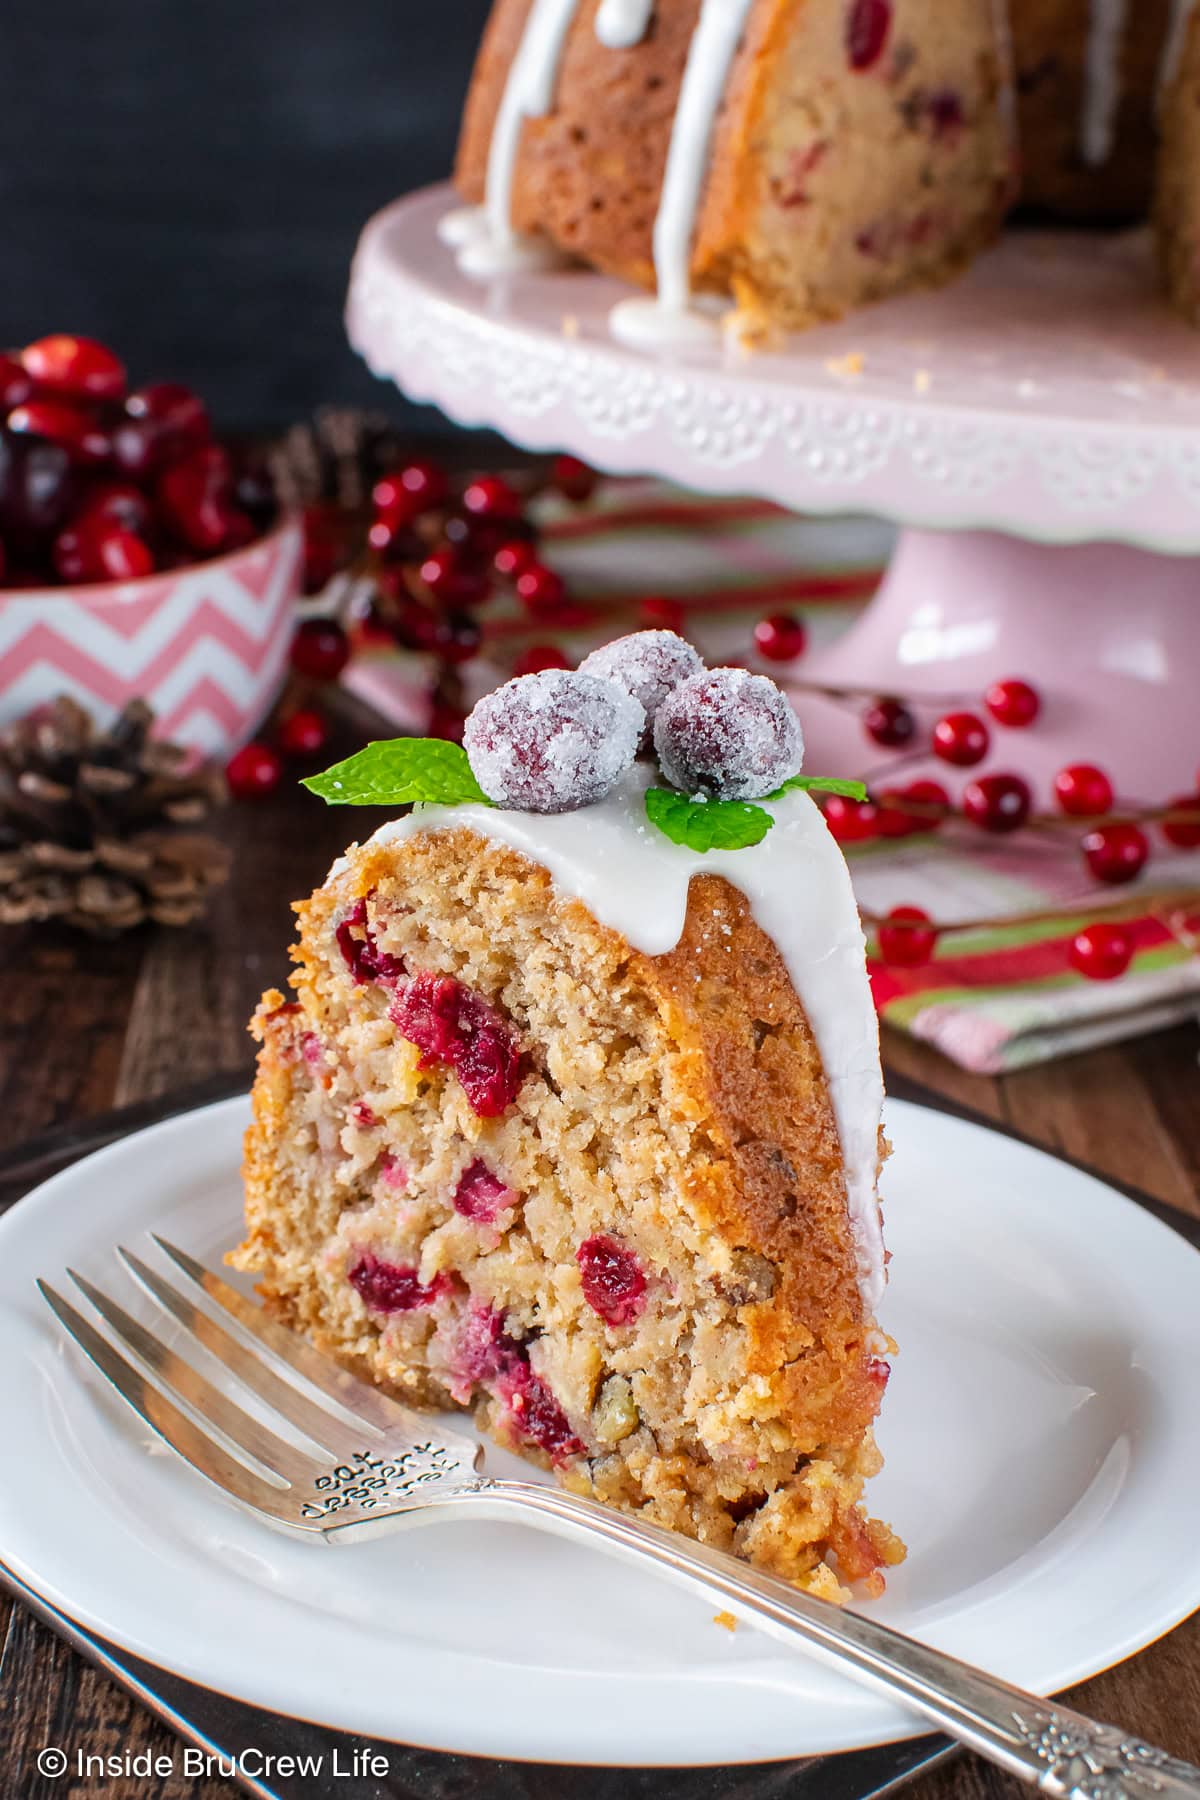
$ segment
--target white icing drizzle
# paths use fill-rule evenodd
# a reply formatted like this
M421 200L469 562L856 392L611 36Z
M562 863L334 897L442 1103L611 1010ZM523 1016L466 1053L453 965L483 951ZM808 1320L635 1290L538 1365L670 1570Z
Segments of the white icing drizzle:
M1084 72L1084 100L1080 131L1080 148L1084 161L1091 166L1101 166L1109 160L1113 149L1117 115L1121 94L1121 59L1127 14L1127 0L1091 0Z
M1179 65L1187 26L1194 7L1194 0L1171 0L1169 21L1158 73L1158 99L1160 100L1173 81Z
M473 217L450 228L457 236L458 263L465 273L485 277L559 266L566 259L546 240L516 233L511 224L513 186L521 133L526 119L545 115L551 110L560 59L579 0L533 0L520 44L511 65L493 129L488 158L485 205Z
M797 791L770 805L777 823L759 846L701 855L670 841L645 820L643 796L651 771L637 766L603 802L574 812L545 816L478 806L417 806L409 816L385 824L371 840L372 847L401 841L416 833L461 826L514 849L547 869L558 893L580 899L595 917L649 956L663 955L675 947L684 927L691 877L704 872L723 876L746 896L758 925L775 941L806 1012L821 1055L840 1138L860 1289L866 1309L876 1312L886 1282L882 1230L876 1191L878 1136L883 1097L877 1021L866 973L863 932L845 862L811 797Z
M655 0L601 0L594 26L596 38L607 48L618 49L632 48L644 40L654 13Z
M714 121L725 90L729 72L753 0L702 0L701 12L690 45L673 126L653 240L657 301L624 301L612 310L609 325L619 340L636 344L696 341L695 323L689 318L691 294L690 269L692 243ZM647 323L650 306L660 315L654 328Z

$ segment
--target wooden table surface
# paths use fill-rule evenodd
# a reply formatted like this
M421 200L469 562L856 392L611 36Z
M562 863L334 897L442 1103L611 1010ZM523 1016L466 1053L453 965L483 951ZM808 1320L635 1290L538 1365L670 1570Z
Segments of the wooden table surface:
M220 826L236 851L234 873L203 926L100 944L26 932L0 933L0 1152L52 1127L174 1090L222 1071L251 1073L251 1047L244 1025L262 988L285 980L290 900L312 889L349 834L347 817L290 788L266 804L231 808ZM888 1034L884 1050L889 1069L917 1078L940 1093L1200 1217L1200 1090L1197 1031L1190 1027L998 1079L972 1077L906 1039ZM101 1791L128 1800L232 1800L233 1786L174 1775L102 1785L45 1779L34 1770L35 1751L49 1743L94 1753L176 1747L168 1730L0 1592L0 1792L32 1800ZM1200 1763L1200 1613L1143 1654L1072 1691L1073 1703ZM1009 1797L1023 1791L1018 1783L972 1758L962 1757L907 1789L913 1800L948 1800L949 1796ZM1130 1544L1128 1564L1112 1571L1114 1581L1137 1581L1138 1544ZM353 818L355 836L374 828L371 814Z

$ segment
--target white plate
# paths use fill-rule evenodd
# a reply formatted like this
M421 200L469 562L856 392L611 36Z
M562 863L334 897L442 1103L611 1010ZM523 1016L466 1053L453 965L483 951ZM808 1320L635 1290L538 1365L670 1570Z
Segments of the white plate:
M238 1233L240 1136L248 1111L240 1099L171 1120L95 1155L50 1182L0 1221L0 1560L52 1604L143 1658L246 1701L347 1730L449 1750L538 1760L638 1765L753 1761L841 1750L913 1734L923 1728L904 1712L740 1627L735 1636L713 1623L714 1609L600 1556L518 1527L441 1525L339 1550L284 1540L221 1500L144 1431L83 1365L34 1291L35 1275L59 1279L66 1263L127 1292L110 1246L154 1228L214 1260ZM1200 1546L1194 1524L1200 1465L1194 1382L1200 1362L1200 1257L1170 1230L1100 1183L1039 1152L955 1119L892 1101L887 1118L897 1151L886 1180L893 1277L883 1321L901 1344L880 1433L888 1464L871 1497L911 1545L876 1615L1034 1690L1055 1690L1141 1648L1200 1604Z

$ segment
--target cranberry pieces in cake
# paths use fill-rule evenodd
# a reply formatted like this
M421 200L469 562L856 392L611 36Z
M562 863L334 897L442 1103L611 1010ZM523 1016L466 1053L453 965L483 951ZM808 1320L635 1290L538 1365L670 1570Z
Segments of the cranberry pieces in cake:
M339 949L356 985L361 986L377 982L392 985L404 975L405 967L402 959L379 949L367 918L367 901L364 897L337 926L335 934Z
M389 1013L400 1034L422 1051L422 1066L442 1063L454 1068L474 1112L481 1117L498 1117L515 1098L520 1084L520 1056L514 1034L491 1005L456 980L423 970L399 988Z
M520 1434L541 1449L557 1463L584 1453L585 1446L572 1429L569 1421L547 1385L524 1363L517 1378L512 1382L506 1397L509 1411Z
M371 1311L387 1314L411 1311L431 1304L452 1287L452 1276L440 1273L431 1284L423 1284L415 1267L390 1263L368 1251L361 1254L349 1270L347 1278Z
M464 1171L455 1190L452 1203L455 1211L462 1216L476 1222L489 1224L494 1222L501 1213L515 1205L520 1196L493 1173L482 1160L476 1159Z
M863 72L875 66L883 53L890 30L892 19L892 0L852 0L847 13L845 41L848 61L853 70Z
M644 1306L647 1283L646 1276L635 1253L615 1238L605 1235L595 1235L582 1242L575 1257L582 1272L582 1288L585 1299L602 1320L610 1326L622 1326L632 1323Z

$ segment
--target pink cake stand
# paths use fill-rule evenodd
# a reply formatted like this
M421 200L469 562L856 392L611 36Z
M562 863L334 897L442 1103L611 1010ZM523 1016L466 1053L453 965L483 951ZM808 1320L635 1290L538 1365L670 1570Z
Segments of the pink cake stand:
M702 491L758 494L803 513L874 512L904 527L880 592L851 632L796 667L803 680L916 697L931 716L957 701L978 711L982 689L997 677L1026 676L1040 689L1045 707L1034 732L994 731L987 767L1018 766L1045 805L1053 772L1072 759L1100 761L1127 797L1158 801L1196 784L1200 741L1200 337L1172 318L1157 298L1143 237L1012 233L955 286L869 308L847 321L791 337L783 349L749 354L721 344L673 357L623 348L609 334L608 310L628 289L581 269L480 283L462 275L436 229L454 196L443 186L401 200L368 223L355 259L347 311L349 338L374 371L467 426L487 425L531 450L569 450L609 473L658 475ZM845 773L888 761L866 742L856 710L805 693L801 703L812 768Z

